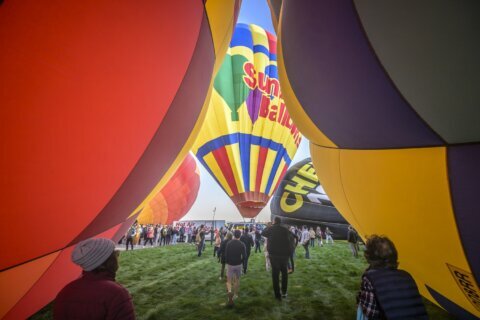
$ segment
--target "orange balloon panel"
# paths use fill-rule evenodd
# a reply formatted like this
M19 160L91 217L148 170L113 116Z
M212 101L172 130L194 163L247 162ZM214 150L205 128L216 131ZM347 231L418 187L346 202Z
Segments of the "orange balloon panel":
M180 220L191 208L198 194L200 183L200 178L198 169L195 160L191 154L188 155L165 186L148 204L143 210L139 216L138 223L143 224L170 224L174 221Z
M7 308L3 309L3 299L2 302L2 309L0 315L1 319L23 319L27 318L39 309L55 298L57 293L68 283L72 281L81 274L81 269L76 265L71 262L71 255L74 245L46 257L48 262L47 266L43 268L40 276L28 284L28 290L12 304L9 304ZM41 258L9 270L14 270L24 268L34 272L36 268L45 263L45 258ZM116 226L96 236L96 237L113 238L118 232L121 224ZM15 283L14 287L25 281L26 276L21 274L13 275L7 275L13 283ZM9 271L0 273L1 276Z

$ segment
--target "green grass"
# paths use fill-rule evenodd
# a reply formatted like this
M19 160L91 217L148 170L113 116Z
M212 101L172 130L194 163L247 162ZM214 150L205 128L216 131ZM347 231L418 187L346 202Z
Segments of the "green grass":
M346 242L337 241L334 246L311 249L311 260L303 259L304 251L302 247L297 248L296 272L289 276L288 298L279 303L274 299L270 273L265 270L264 255L252 253L249 263L249 272L241 278L239 298L232 309L226 308L226 291L224 282L219 280L220 265L212 256L212 247L208 244L204 255L200 258L196 257L195 247L190 245L182 245L124 252L120 255L120 268L116 279L129 290L133 297L137 318L142 319L327 319L355 319L356 311L355 297L358 289L362 272L367 267L364 258L356 259L352 257ZM454 319L443 310L425 300L430 319ZM32 319L51 319L51 306L47 306L36 314Z

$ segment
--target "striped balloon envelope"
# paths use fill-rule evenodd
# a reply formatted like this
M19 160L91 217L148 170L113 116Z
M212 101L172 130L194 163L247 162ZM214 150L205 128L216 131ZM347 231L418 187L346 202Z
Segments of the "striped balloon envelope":
M272 12L279 14L279 73L285 99L292 117L310 142L312 158L318 177L337 209L363 235L386 234L398 248L400 267L413 275L422 294L460 319L478 319L480 315L480 234L478 228L480 221L479 185L480 181L480 47L478 39L480 3L476 1L390 1L328 0L304 1L284 0L279 11L279 1L271 0Z
M189 153L170 179L165 185L148 203L142 210L137 219L138 223L143 224L170 224L174 221L180 220L191 208L197 197L200 185L200 174L194 157Z
M236 205L243 217L254 218L267 203L284 175L300 143L301 135L289 116L282 98L278 79L276 55L276 36L255 25L237 24L227 55L214 81L214 88L204 124L194 145L193 150L198 159L215 179Z

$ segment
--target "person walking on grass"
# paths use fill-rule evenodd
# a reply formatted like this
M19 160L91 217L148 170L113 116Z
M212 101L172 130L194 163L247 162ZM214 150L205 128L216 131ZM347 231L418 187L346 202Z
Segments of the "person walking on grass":
M248 260L251 253L251 249L254 245L253 237L249 234L249 230L246 226L243 233L244 234L240 237L240 241L245 245L246 249L246 256L243 262L243 273L245 274L247 273L248 265Z
M326 243L327 245L330 241L331 244L334 244L334 241L332 237L333 233L327 226L325 231L326 237Z
M310 235L307 226L303 226L303 230L301 234L301 238L300 241L305 250L305 257L306 259L310 259L309 249L310 239Z
M364 254L369 266L363 274L360 289L357 296L357 319L412 319L427 320L428 316L424 305L416 284L412 277L408 272L398 269L398 253L392 241L388 238L384 236L373 235L367 239L365 254Z
M103 238L91 238L78 243L74 249L71 256L72 262L80 266L83 270L81 277L67 284L58 294L55 300L53 310L53 319L119 319L128 320L135 319L134 307L129 292L121 285L115 281L116 273L119 267L118 258L119 252L115 250L115 243L109 239Z
M358 252L357 248L358 246L357 244L358 240L357 235L355 231L351 225L348 227L347 240L348 242L353 256L357 258L358 256Z
M323 246L323 242L322 231L320 227L321 226L317 226L316 231L316 235L318 243L319 248L320 247Z
M204 248L205 242L205 231L203 223L199 228L196 236L197 248L198 252L198 256L199 258L202 254Z
M261 253L261 238L262 238L260 230L259 231L258 226L255 230L255 253L257 253L257 251Z
M288 279L288 261L293 249L294 241L291 233L286 226L282 225L280 217L275 217L273 226L268 227L262 232L262 236L267 237L267 249L272 269L272 281L275 298L280 301L287 297ZM281 291L280 290L279 282L280 278L279 277L280 273L282 274Z
M223 280L224 276L225 267L226 263L226 257L225 255L226 247L229 241L233 239L233 235L231 232L227 232L225 236L225 238L221 243L219 251L217 254L220 258L221 266L221 270L219 280Z
M221 239L220 234L218 230L216 230L215 233L215 244L213 252L213 257L217 256L219 261L220 261L220 254L219 252L221 244Z
M126 250L128 250L128 247L130 243L131 249L132 251L133 249L133 241L136 234L136 226L134 225L135 226L131 226L129 230L127 231L126 236Z
M295 268L294 260L295 256L295 251L298 244L299 243L299 239L296 233L295 227L291 226L290 231L292 235L294 243L293 244L291 253L289 258L288 269L288 273L290 274L294 272Z
M228 242L226 246L225 253L225 259L227 266L227 282L226 284L228 296L228 305L232 307L234 303L234 299L238 298L239 290L240 278L243 265L244 261L247 256L246 248L243 242L240 241L241 231L236 229L234 232L234 239Z
M313 248L315 244L315 241L316 235L314 230L313 227L310 227L309 231L310 239L310 246Z

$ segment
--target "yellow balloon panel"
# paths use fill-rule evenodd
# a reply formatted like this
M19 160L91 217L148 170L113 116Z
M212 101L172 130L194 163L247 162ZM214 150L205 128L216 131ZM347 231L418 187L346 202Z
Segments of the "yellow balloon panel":
M209 21L210 27L212 31L212 37L217 58L214 67L214 75L215 75L222 62L224 54L227 50L234 27L236 23L237 14L241 4L241 0L208 0L205 5Z
M345 150L331 149L312 146L312 157L317 173L327 192L347 220L358 229L362 236L378 233L387 234L396 245L399 252L400 268L407 270L414 276L422 294L426 296L430 295L425 285L439 292L444 293L447 298L458 303L472 314L476 312L458 285L448 265L471 272L462 248L455 221L450 196L446 162L446 151L445 147L408 149L376 150Z

